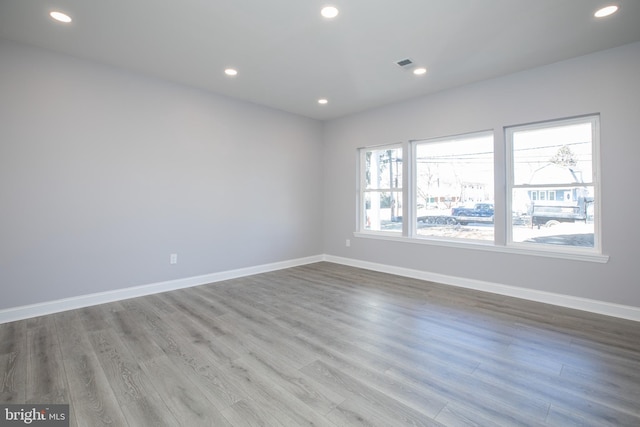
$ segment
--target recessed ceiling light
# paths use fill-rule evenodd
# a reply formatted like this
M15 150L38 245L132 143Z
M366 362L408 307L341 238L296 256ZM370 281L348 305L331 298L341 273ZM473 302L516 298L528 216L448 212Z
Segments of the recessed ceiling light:
M413 73L416 75L424 75L427 71L427 69L423 67L418 67L413 70Z
M339 10L336 7L332 6L325 6L325 7L321 9L321 15L326 18L330 19L334 18L339 14Z
M324 98L318 100L318 104L324 105L328 103L328 100Z
M595 18L600 18L608 16L618 11L619 7L615 5L612 5L601 8L594 13Z
M235 76L239 73L238 72L236 69L230 68L228 68L224 70L224 71L227 76Z
M49 14L51 18L52 18L57 21L64 23L70 23L73 19L68 15L64 13L57 11L51 11Z

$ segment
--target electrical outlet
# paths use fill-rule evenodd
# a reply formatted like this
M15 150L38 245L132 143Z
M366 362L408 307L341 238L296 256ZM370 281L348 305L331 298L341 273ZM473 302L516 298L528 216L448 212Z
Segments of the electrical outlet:
M345 243L346 247L350 247L351 244L350 239L346 239L346 242Z
M177 253L172 253L174 254L170 254L170 264L177 264L178 260L178 256Z

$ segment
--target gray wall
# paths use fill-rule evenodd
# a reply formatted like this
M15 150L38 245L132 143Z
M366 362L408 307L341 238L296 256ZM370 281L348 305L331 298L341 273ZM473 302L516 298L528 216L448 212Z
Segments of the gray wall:
M322 250L322 126L320 122L226 98L7 41L0 42L0 309L321 254ZM178 265L169 265L169 253L179 253Z
M614 49L393 105L327 123L325 127L325 229L324 252L331 255L454 276L640 307L640 218L638 172L640 168L640 42ZM603 251L611 257L606 264L390 241L354 238L356 201L356 147L451 135L489 129L498 129L500 145L503 126L581 115L601 113L602 219ZM498 178L498 186L505 180L502 173ZM351 238L351 247L344 246L347 238Z
M7 41L0 41L0 309L321 254L326 254L640 307L638 242L640 234L635 218L640 210L640 198L636 196L640 141L640 43L630 45L323 123ZM602 136L603 246L611 260L604 264L367 239L355 238L356 147L460 133L590 113L601 113ZM177 251L180 263L169 266L168 256ZM345 247L345 238L351 238L351 248Z

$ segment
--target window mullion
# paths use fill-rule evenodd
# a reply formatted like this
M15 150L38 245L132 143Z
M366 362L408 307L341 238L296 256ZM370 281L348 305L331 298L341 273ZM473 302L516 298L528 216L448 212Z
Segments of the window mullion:
M416 200L415 177L415 169L414 165L415 159L415 144L411 142L406 142L404 146L405 157L407 157L407 161L404 162L404 179L403 186L406 190L404 193L404 204L405 208L403 211L406 218L403 225L403 235L409 237L414 237L416 233Z

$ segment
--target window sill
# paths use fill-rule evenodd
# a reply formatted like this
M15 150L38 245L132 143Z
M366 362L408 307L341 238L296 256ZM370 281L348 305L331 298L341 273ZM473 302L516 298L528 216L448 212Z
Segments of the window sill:
M600 263L607 263L609 259L609 255L597 254L592 251L576 249L572 250L566 250L561 252L552 247L546 246L539 248L533 248L516 245L501 246L487 241L462 241L428 238L412 238L385 232L354 232L353 237L392 241L415 244L476 250L491 252L505 253L532 256L536 256L569 260L582 261Z

